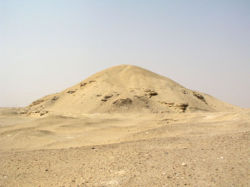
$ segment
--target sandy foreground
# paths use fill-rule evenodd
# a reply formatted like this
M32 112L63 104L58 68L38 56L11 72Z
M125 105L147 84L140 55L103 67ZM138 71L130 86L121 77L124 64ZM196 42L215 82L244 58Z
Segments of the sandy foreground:
M250 110L244 110L237 112L205 112L170 114L88 114L75 116L65 115L50 115L42 118L23 116L16 114L17 109L0 109L0 186L105 186L182 186L249 186L250 179L249 175L250 137Z

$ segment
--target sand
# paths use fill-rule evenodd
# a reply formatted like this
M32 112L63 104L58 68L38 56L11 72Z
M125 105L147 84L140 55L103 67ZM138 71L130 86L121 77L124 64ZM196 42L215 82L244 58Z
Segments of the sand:
M0 186L127 186L226 186L249 186L249 150L250 110L237 107L220 101L213 97L206 94L190 90L167 78L135 66L123 65L110 68L94 75L76 85L61 92L47 96L36 101L24 108L0 108Z
M52 114L63 115L73 115L77 116L82 114L105 113L141 113L169 113L207 111L228 111L237 110L237 107L231 105L218 100L215 98L206 94L191 90L186 88L170 79L136 66L128 65L120 65L102 71L89 77L85 80L61 92L44 97L35 101L21 112L31 116L44 116Z

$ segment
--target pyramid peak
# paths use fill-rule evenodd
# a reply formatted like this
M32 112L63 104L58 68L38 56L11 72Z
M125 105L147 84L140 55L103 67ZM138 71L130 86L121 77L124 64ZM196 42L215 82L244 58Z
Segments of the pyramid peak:
M147 112L151 113L166 112L206 111L216 111L231 108L225 104L207 95L187 89L169 78L159 75L153 72L134 65L124 64L122 65L114 66L97 73L91 76L79 83L59 93L47 96L36 101L27 107L27 113L39 114L42 116L48 113L73 113L77 114L82 113L108 113L112 112L116 113L123 112Z
M145 73L149 75L150 74L156 76L156 75L159 76L159 75L151 71L141 67L135 65L127 64L123 64L121 65L113 66L104 70L98 73L106 73L108 72L113 73L118 72L116 73L121 72L129 72L133 74L136 73L141 73L145 74Z

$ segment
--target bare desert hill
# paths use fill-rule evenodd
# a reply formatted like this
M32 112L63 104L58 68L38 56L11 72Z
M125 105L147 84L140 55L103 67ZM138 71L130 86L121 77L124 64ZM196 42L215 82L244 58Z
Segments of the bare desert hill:
M220 101L209 95L188 89L169 79L139 67L128 65L122 65L107 69L90 77L76 85L61 92L44 97L23 108L0 108L0 186L13 187L13 186L28 187L38 186L43 187L52 186L111 187L151 187L200 186L208 187L249 186L250 124L250 109L242 109Z
M35 101L22 112L31 115L44 116L50 113L55 114L72 114L95 113L127 113L131 112L148 113L179 113L184 112L211 111L229 111L237 109L234 106L224 103L209 95L188 89L175 82L170 79L139 67L130 65L121 65L119 66L115 66L95 74L78 84L59 93L47 96Z

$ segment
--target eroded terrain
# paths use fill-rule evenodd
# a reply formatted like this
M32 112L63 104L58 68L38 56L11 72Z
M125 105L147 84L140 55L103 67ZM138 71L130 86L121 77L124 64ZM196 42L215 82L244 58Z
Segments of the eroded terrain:
M17 109L1 109L0 124L0 186L133 186L249 186L249 144L250 114L248 110L242 110L242 112L212 112L208 113L200 112L195 113L153 114L146 115L138 114L112 114L87 114L79 116L66 115L62 116L52 115L41 118L18 115Z

